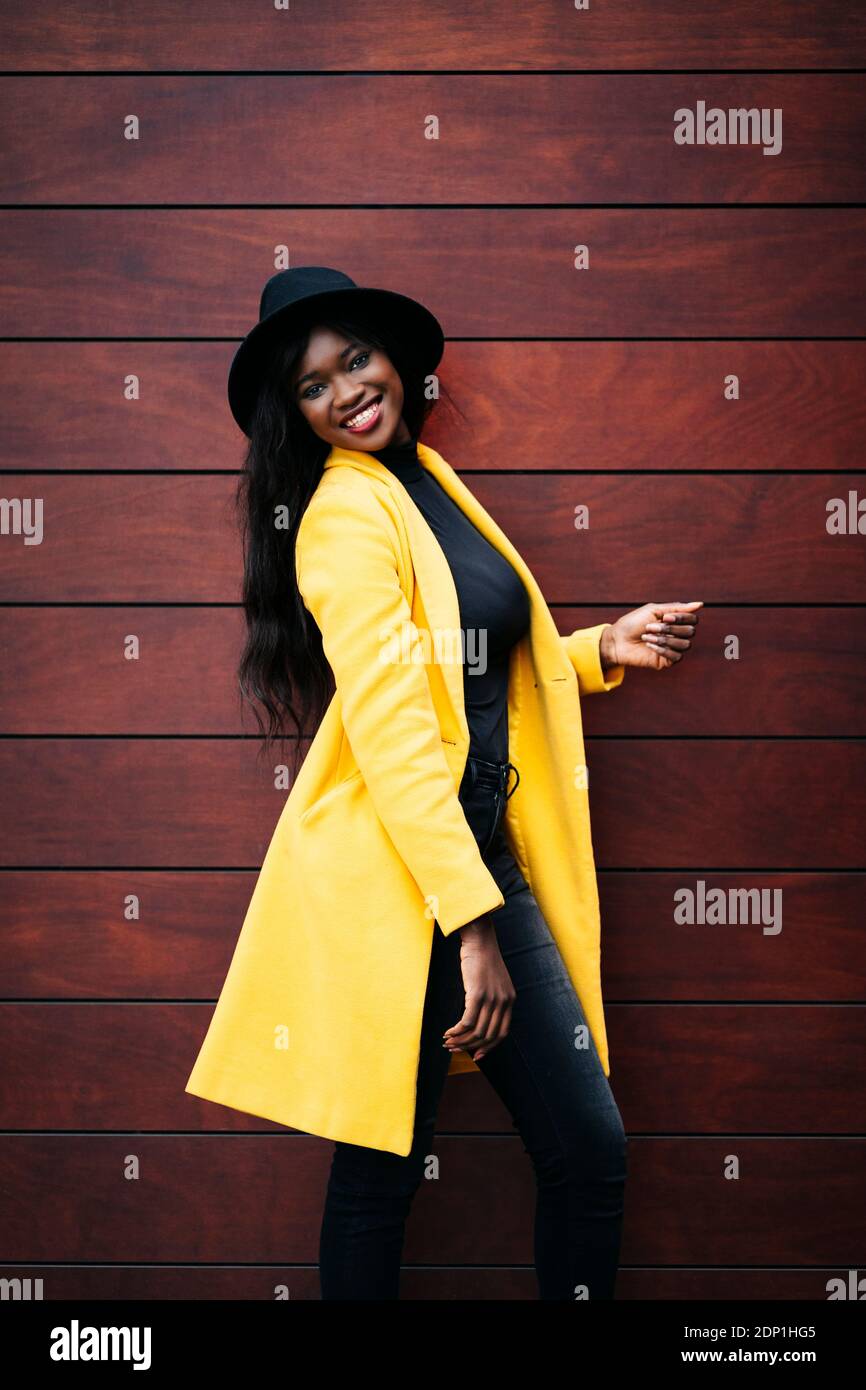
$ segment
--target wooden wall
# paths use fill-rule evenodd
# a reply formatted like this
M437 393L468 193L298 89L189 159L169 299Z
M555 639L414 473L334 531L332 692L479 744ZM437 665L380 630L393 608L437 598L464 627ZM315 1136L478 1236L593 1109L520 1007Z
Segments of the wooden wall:
M225 405L225 371L283 245L293 264L321 263L420 297L441 317L449 340L440 376L466 416L460 427L443 411L424 437L460 470L533 567L563 633L653 599L705 599L696 651L679 671L628 674L620 692L586 700L613 1085L631 1141L620 1299L826 1299L826 1280L864 1262L865 945L864 534L827 534L827 499L864 496L866 244L866 17L846 0L636 0L626 5L443 3L185 5L173 0L110 8L53 0L27 11L4 0L0 391L5 498L43 498L43 543L2 533L0 752L3 779L0 1155L0 1275L42 1275L46 1297L245 1298L317 1298L316 1241L331 1144L199 1100L183 1092L283 798L257 760L254 726L235 701L240 554L231 505L243 444ZM533 1299L531 1170L507 1115L480 1075L449 1081L436 1140L443 1178L422 1185L407 1234L404 1298ZM783 110L783 149L675 145L672 112L698 103ZM702 880L709 886L782 890L784 925L677 926L673 894ZM124 920L125 895L141 895L141 920ZM590 505L590 530L572 529L576 504ZM128 633L140 636L141 660L123 660ZM740 1181L724 1180L726 1155L740 1158ZM127 375L140 378L140 400L123 398ZM740 400L724 399L727 375L740 378ZM140 118L139 140L123 138L129 115ZM573 268L582 243L591 268Z

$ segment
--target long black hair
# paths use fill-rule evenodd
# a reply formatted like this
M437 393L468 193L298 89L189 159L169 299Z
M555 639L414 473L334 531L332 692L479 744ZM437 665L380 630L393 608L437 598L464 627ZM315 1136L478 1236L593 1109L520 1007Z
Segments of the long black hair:
M264 375L250 425L250 437L236 496L244 554L242 602L246 620L246 639L238 669L241 704L245 699L252 708L262 739L259 755L267 753L278 736L284 757L288 719L294 724L293 777L298 772L302 734L315 730L334 692L333 675L323 651L320 631L302 601L295 574L295 541L301 518L322 476L331 446L313 432L289 388L293 371L305 352L315 323L385 351L401 380L404 392L402 416L413 439L417 439L435 400L408 344L392 330L376 329L352 317L318 318L278 345Z

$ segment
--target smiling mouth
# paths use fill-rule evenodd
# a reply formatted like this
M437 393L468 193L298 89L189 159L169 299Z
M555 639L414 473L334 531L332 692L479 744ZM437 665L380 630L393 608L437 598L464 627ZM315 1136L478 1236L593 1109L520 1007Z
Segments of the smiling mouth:
M353 432L361 432L371 428L377 422L380 415L383 397L381 393L360 410L343 422L342 427Z

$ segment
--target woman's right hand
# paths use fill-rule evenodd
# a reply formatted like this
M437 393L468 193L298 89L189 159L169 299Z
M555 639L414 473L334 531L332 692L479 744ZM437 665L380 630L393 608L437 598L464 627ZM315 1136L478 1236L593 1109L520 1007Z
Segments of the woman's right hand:
M461 967L466 998L464 1014L458 1023L443 1033L444 1044L449 1051L466 1050L475 1063L508 1035L516 992L500 951L493 923L487 915L461 927Z

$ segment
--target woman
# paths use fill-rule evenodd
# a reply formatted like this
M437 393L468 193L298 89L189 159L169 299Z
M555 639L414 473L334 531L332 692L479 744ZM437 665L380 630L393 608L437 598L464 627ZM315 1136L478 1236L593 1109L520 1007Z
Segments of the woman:
M229 401L251 443L240 493L246 525L245 604L249 632L240 670L242 692L265 709L265 747L292 721L319 730L292 784L260 874L216 1010L186 1089L194 1094L336 1140L321 1229L320 1274L323 1299L396 1299L405 1220L429 1153L446 1075L480 1069L503 1100L533 1165L537 1186L535 1257L540 1299L613 1298L622 1219L627 1140L611 1090L599 977L599 928L579 696L620 685L626 665L664 668L682 659L694 634L699 603L644 606L610 623L560 636L533 576L516 550L441 456L420 442L426 386L443 353L443 331L427 309L402 295L359 287L340 271L304 266L272 276L262 295L259 322L238 349L229 377Z

